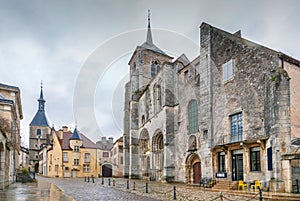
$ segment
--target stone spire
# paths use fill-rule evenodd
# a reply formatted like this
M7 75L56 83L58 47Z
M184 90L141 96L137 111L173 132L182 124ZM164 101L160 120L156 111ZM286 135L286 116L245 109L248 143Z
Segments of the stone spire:
M168 56L165 52L160 49L153 43L151 30L150 19L150 9L148 9L148 25L147 34L146 41L139 47L142 47L146 49L153 50L151 51L157 52L161 54L165 54L164 55Z
M148 27L147 34L146 43L150 44L148 45L153 45L152 36L151 32L150 17L150 9L148 9Z

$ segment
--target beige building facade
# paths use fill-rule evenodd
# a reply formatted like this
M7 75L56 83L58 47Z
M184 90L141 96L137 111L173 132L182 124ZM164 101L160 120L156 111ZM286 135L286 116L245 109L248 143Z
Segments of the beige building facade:
M3 189L8 185L16 180L16 172L18 168L19 164L20 144L20 122L23 118L21 99L20 90L18 87L8 85L0 83L0 188Z
M97 176L100 172L100 168L98 160L98 152L96 144L94 143L83 134L79 132L76 127L72 133L69 129L65 126L57 132L53 128L50 135L54 138L51 144L45 147L40 153L41 156L40 161L44 161L40 164L45 168L42 171L43 175L51 177L62 177L66 178L87 177Z

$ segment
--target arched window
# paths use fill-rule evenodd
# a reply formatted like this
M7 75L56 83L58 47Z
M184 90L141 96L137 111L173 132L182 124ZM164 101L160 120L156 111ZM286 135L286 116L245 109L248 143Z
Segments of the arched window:
M151 68L151 78L155 77L156 75L160 70L160 65L158 61L157 60L153 60L155 61L152 61Z
M188 129L189 133L193 133L198 131L198 111L197 104L196 100L192 100L189 102L188 109Z
M142 115L142 120L141 118L142 124L142 126L145 122L145 117L146 116Z
M39 138L41 135L41 129L37 129L36 132L36 134Z

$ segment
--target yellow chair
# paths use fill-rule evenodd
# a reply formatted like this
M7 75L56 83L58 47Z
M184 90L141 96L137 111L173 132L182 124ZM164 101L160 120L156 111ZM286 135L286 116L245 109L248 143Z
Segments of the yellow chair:
M256 180L254 184L254 185L249 186L252 187L250 188L255 190L259 188L261 189L261 182L258 180Z
M243 182L245 181L240 180L238 182L238 190L242 189L243 191L245 188L246 187L249 185L246 183Z

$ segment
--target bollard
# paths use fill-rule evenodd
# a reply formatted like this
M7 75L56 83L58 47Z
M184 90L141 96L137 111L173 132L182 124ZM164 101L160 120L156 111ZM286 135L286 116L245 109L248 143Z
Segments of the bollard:
M89 175L88 177L88 183L89 181Z
M102 180L101 184L104 185L104 178L102 176Z
M223 196L221 191L220 194L220 201L223 201Z
M134 181L133 186L133 190L137 190L135 189L136 187L136 185Z
M112 185L111 184L111 181L109 177L108 182L108 186Z
M115 186L115 180L113 180L113 186Z
M178 199L177 198L176 193L176 186L174 186L174 200Z
M94 180L94 176L92 174L92 182L95 183Z
M148 193L148 183L146 183L146 193Z
M296 183L297 193L299 193L299 188L298 179L296 179Z
M129 188L129 180L127 180L127 191Z
M84 182L86 182L86 175L84 178Z
M259 186L258 186L260 198L260 201L262 201L262 192Z

